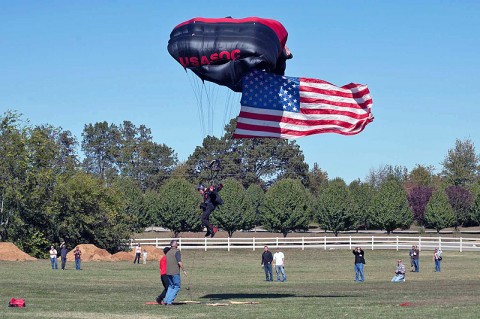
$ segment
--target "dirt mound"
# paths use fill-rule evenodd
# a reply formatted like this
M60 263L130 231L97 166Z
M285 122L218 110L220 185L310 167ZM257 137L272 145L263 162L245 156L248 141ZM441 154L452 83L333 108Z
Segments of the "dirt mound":
M163 253L163 249L157 248L153 246L142 246L142 250L141 263L143 260L143 251L146 250L147 252L147 260L150 261L157 261L164 255ZM135 257L135 252L134 247L131 251L125 252L119 252L115 254L112 255L112 260L117 261L133 261Z
M0 245L0 260L5 261L28 261L35 260L37 259L33 257L20 250L17 246L12 243L8 242L1 242Z
M112 255L112 259L116 261L133 261L135 257L135 253L132 251L127 252L123 251L122 251Z
M81 245L77 245L82 253L81 256L81 260L84 261L113 261L112 255L107 251L104 249L99 248L92 244L79 244ZM74 255L73 250L75 249L72 249L67 255L67 260L74 260Z

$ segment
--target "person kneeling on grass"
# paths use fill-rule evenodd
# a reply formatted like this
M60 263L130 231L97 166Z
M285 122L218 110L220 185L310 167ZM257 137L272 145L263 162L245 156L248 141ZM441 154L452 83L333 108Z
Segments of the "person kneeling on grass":
M392 279L391 281L394 282L404 282L405 280L405 266L402 262L402 260L398 260L397 263L396 272L395 270L395 275Z

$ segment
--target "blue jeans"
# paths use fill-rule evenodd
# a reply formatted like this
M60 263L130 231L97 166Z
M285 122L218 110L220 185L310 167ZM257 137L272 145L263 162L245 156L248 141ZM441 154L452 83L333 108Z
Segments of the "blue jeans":
M436 272L440 272L441 262L441 261L436 259L435 262L435 270Z
M81 259L75 259L75 264L76 270L80 270L81 268Z
M165 304L172 304L177 295L180 290L180 285L181 281L180 278L180 274L176 274L174 275L168 275L169 285L166 295L164 299Z
M363 267L364 269L364 264L362 263L356 263L354 267L355 273L355 281L358 281L363 282L364 280L364 272Z
M286 281L286 276L285 272L284 267L283 265L275 265L275 268L277 277L277 281L282 281ZM282 276L282 280L280 278L280 273Z
M273 281L272 269L272 265L270 264L264 264L264 269L266 277L266 281Z
M419 272L419 259L413 259L413 262L415 270L413 271L418 272Z
M394 276L391 281L394 282L403 282L405 278L405 275L401 274L398 274Z
M50 258L51 264L52 269L58 269L58 266L57 259L55 256L54 258Z

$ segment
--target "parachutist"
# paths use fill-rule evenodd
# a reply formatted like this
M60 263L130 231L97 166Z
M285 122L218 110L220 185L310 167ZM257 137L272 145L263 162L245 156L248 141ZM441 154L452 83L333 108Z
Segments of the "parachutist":
M216 209L216 207L223 204L223 201L218 193L224 186L220 184L216 186L212 185L206 189L203 185L198 185L197 189L203 197L203 203L199 206L202 210L201 221L203 226L207 227L207 231L205 237L209 236L213 238L217 232L217 228L212 225L209 221L210 214Z

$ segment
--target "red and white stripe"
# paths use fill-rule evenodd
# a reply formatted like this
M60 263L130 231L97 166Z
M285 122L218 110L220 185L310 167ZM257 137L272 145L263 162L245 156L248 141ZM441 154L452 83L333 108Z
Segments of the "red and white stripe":
M240 113L237 119L237 124L233 138L267 137L293 139L314 134L327 133L335 133L345 135L352 135L357 134L363 130L367 124L373 121L373 116L371 112L372 100L367 85L356 84L352 83L339 87L325 81L300 77L300 113L248 107L242 105Z

